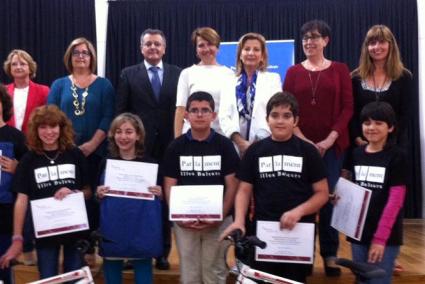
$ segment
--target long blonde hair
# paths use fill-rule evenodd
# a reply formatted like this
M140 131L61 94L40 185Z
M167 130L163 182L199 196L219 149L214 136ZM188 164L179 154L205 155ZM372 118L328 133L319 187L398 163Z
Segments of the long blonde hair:
M352 72L352 76L357 75L364 80L368 77L373 75L375 68L374 64L369 54L368 45L373 41L385 41L389 43L389 49L387 58L384 67L386 75L393 81L398 79L402 76L404 72L411 72L405 68L402 62L399 50L398 45L394 36L390 29L384 25L373 25L368 31L365 37L364 41L362 45L361 54L359 62L359 66Z

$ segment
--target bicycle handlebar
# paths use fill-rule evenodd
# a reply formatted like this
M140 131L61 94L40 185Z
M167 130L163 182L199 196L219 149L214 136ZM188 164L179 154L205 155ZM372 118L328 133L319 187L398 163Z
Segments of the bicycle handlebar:
M255 236L243 236L241 229L237 229L233 231L227 236L227 239L229 239L235 243L235 247L239 244L243 244L245 246L252 246L250 247L256 246L262 249L266 248L267 244L263 241L259 239Z

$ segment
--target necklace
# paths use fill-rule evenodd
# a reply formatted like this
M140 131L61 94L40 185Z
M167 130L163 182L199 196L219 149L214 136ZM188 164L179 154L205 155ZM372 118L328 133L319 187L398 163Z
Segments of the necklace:
M311 105L316 105L317 103L318 98L317 98L316 94L321 73L323 69L322 68L324 65L327 59L323 58L320 64L316 66L314 66L311 62L307 60L306 63L310 64L310 68L306 68L308 74L311 87L311 91L312 95L311 100ZM313 82L311 74L311 73L317 70L318 69L319 69L316 81L315 81L313 85Z
M385 84L387 80L387 75L385 74L384 80L381 85L380 88L376 83L375 74L373 74L373 87L376 101L379 101L379 97L378 93L381 93L383 90L385 86Z
M53 164L51 165L55 164L55 160L59 157L60 153L59 150L53 158L52 158L48 156L44 151L43 154L50 162L50 164Z
M314 84L313 83L312 77L311 74L312 72L308 70L307 69L310 82L312 95L311 100L311 105L316 105L317 103L317 98L316 93L318 85L318 84L322 70L319 71L317 77L317 78Z
M77 88L73 79L72 81L71 89L72 93L73 98L74 96L73 104L75 108L74 113L75 115L80 116L84 114L85 112L86 97L89 95L88 91L88 87L85 88L82 94L81 107L80 109L80 104L78 98Z

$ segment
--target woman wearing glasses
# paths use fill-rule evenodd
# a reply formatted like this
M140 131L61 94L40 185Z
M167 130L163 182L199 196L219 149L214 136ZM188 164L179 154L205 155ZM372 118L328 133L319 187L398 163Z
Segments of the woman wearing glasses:
M345 64L329 60L324 55L324 51L330 40L330 28L324 21L314 20L306 23L301 27L302 45L306 60L290 68L286 75L283 89L294 94L299 102L300 110L298 127L293 131L297 136L315 145L322 156L328 171L329 192L333 192L336 183L340 175L345 151L349 145L348 125L353 112L353 104L351 80L348 68ZM330 220L332 213L332 206L329 201L320 211L319 235L320 241L320 253L324 260L326 276L340 276L340 269L331 262L332 257L336 256L338 248L338 232L330 226Z
M37 84L31 80L36 77L37 65L29 53L23 50L13 49L9 54L4 64L4 72L14 81L6 86L8 92L13 100L13 114L11 118L7 123L8 125L12 126L25 133L27 132L28 119L33 109L46 104L49 88L44 85Z
M75 141L76 144L87 158L90 172L95 173L98 171L100 162L106 154L105 139L114 114L115 92L109 80L98 76L95 73L97 63L95 50L92 43L84 38L77 38L71 42L66 51L64 57L64 63L66 68L70 74L53 82L48 98L48 103L57 105L67 116L71 121L76 134ZM91 208L96 206L93 200L88 205L88 209L92 216L90 224L91 228L97 228L97 209ZM95 175L92 175L90 182L91 189L95 189L97 181Z
M93 155L104 156L104 149L103 144L108 130L114 114L114 90L108 79L99 77L95 73L97 63L95 50L91 42L84 38L77 38L71 42L66 51L64 57L64 64L70 75L60 78L53 82L48 98L48 103L57 105L68 117L72 122L76 135L76 143L87 158Z

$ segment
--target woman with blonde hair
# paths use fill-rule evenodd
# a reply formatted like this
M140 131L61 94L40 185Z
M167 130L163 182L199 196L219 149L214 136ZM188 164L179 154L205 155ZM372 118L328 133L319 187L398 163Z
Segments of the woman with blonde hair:
M255 33L247 33L240 38L237 49L236 62L236 75L229 85L225 87L221 99L219 114L220 126L224 134L232 140L238 148L240 155L244 153L250 144L256 141L269 136L270 132L266 119L266 105L269 99L276 93L281 91L281 80L279 74L267 71L268 61L268 55L265 38L261 34Z
M62 201L67 195L82 192L87 199L90 195L87 164L83 154L73 143L74 134L71 122L62 111L55 106L50 105L36 108L31 114L27 137L29 151L23 156L18 165L14 179L13 189L17 194L14 212L14 221L12 243L7 252L0 258L0 267L8 267L11 260L17 257L22 250L24 217L28 209L28 201L52 197ZM47 278L58 274L59 252L63 246L63 269L65 273L80 268L84 265L75 243L84 236L84 232L75 232L40 238L36 239L37 264L41 278ZM66 174L56 174L60 171L66 170Z
M384 101L389 103L395 111L398 123L397 143L405 148L407 147L407 127L409 116L411 109L410 105L413 85L411 72L404 67L396 40L390 29L384 25L374 25L368 30L363 43L358 67L352 73L352 79L354 102L354 114L351 127L351 134L354 139L355 144L358 146L367 144L367 140L363 136L361 130L361 124L359 118L360 112L365 105L373 101Z
M214 99L216 109L212 111L216 111L219 109L221 94L221 90L226 81L231 80L233 73L230 69L218 63L216 58L218 53L221 39L218 33L210 27L201 27L194 30L192 34L192 41L195 47L196 52L196 56L200 59L199 63L187 68L182 71L178 82L176 104L176 110L174 124L174 133L176 138L189 129L189 123L184 121L185 108L188 97L195 92L201 91L206 92L212 95ZM222 134L220 127L218 117L212 122L212 128L216 131Z
M35 83L31 79L35 79L37 68L37 64L28 52L18 49L14 49L9 54L3 66L5 73L14 81L10 84L6 85L7 90L13 100L13 115L7 122L8 125L12 126L25 133L27 131L28 119L33 109L46 104L49 89L47 86Z

